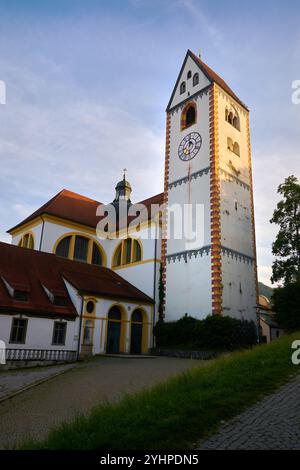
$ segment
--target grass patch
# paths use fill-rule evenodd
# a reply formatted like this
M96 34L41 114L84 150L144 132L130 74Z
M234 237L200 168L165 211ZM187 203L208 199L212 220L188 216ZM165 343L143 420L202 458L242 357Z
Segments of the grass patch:
M63 426L52 432L45 441L26 444L25 448L46 449L85 449L112 450L131 449L148 450L185 449L192 448L194 443L216 430L221 420L228 420L286 381L300 369L291 363L291 342L295 339L300 339L300 332L283 337L269 345L256 347L251 350L233 353L217 359L210 365L193 369L152 388L127 397L117 403L99 406L87 417L79 417L72 423Z

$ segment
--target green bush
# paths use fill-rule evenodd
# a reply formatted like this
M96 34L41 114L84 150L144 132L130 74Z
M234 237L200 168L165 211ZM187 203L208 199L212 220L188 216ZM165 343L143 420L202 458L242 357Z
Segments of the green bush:
M272 305L273 309L276 313L276 319L280 326L285 329L289 331L296 330L300 328L300 282L295 282L279 288L274 289L274 292L272 298Z
M257 330L254 322L235 319L228 316L209 316L203 320L198 320L192 317L186 315L175 322L167 322L159 321L154 328L154 333L156 340L156 347L162 349L173 348L178 349L217 350L233 350L253 346L257 341Z

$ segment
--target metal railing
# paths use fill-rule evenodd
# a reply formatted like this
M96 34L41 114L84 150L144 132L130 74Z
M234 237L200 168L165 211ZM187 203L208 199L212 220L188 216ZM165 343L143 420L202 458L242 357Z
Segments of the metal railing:
M51 361L64 362L75 361L77 357L77 352L72 350L55 350L33 349L7 348L5 352L6 361Z

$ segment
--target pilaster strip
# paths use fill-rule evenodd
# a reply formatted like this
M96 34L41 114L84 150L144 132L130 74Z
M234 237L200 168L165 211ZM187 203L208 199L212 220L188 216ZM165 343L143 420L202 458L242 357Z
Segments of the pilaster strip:
M162 285L164 293L164 299L166 292L166 264L167 242L167 211L166 213L168 202L168 194L169 172L170 148L171 117L171 113L167 112L166 121L166 134L165 157L165 161L164 184L164 207L165 207L162 219L162 244L161 249L162 271ZM165 313L165 299L161 306L160 317L164 319Z
M255 227L254 204L253 187L252 172L251 149L250 135L249 116L249 112L246 115L246 128L247 136L248 158L249 175L250 189L250 200L251 210L252 232L252 244L254 261L253 265L254 269L255 286L256 292L256 305L260 304L259 303L259 292L258 285L257 264L256 241Z
M212 301L212 314L217 315L222 313L222 283L221 250L221 227L220 204L220 180L219 157L219 140L218 117L218 91L214 82L210 90L209 121L210 147L210 192L211 190L210 199L211 227L211 279Z

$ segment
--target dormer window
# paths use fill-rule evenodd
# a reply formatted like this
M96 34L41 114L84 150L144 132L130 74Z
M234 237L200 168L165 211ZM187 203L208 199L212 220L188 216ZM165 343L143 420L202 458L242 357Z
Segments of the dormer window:
M28 301L28 297L29 295L27 289L26 291L26 286L23 286L19 285L15 287L3 277L1 275L1 278L11 298L18 301Z
M54 292L47 288L46 286L42 284L43 287L45 292L47 295L51 303L57 306L67 306L68 302L68 299L63 295L59 292L54 293Z
M195 73L193 77L193 86L195 86L199 84L199 74L197 73Z
M189 70L187 74L187 79L190 79L192 75L192 72Z
M57 306L67 306L68 301L66 300L68 299L62 296L60 296L54 295L53 298L53 304Z
M186 89L186 83L184 82L182 82L180 86L180 94L181 94L185 93Z
M14 290L13 294L13 298L18 301L28 301L28 293L25 291L18 290Z

